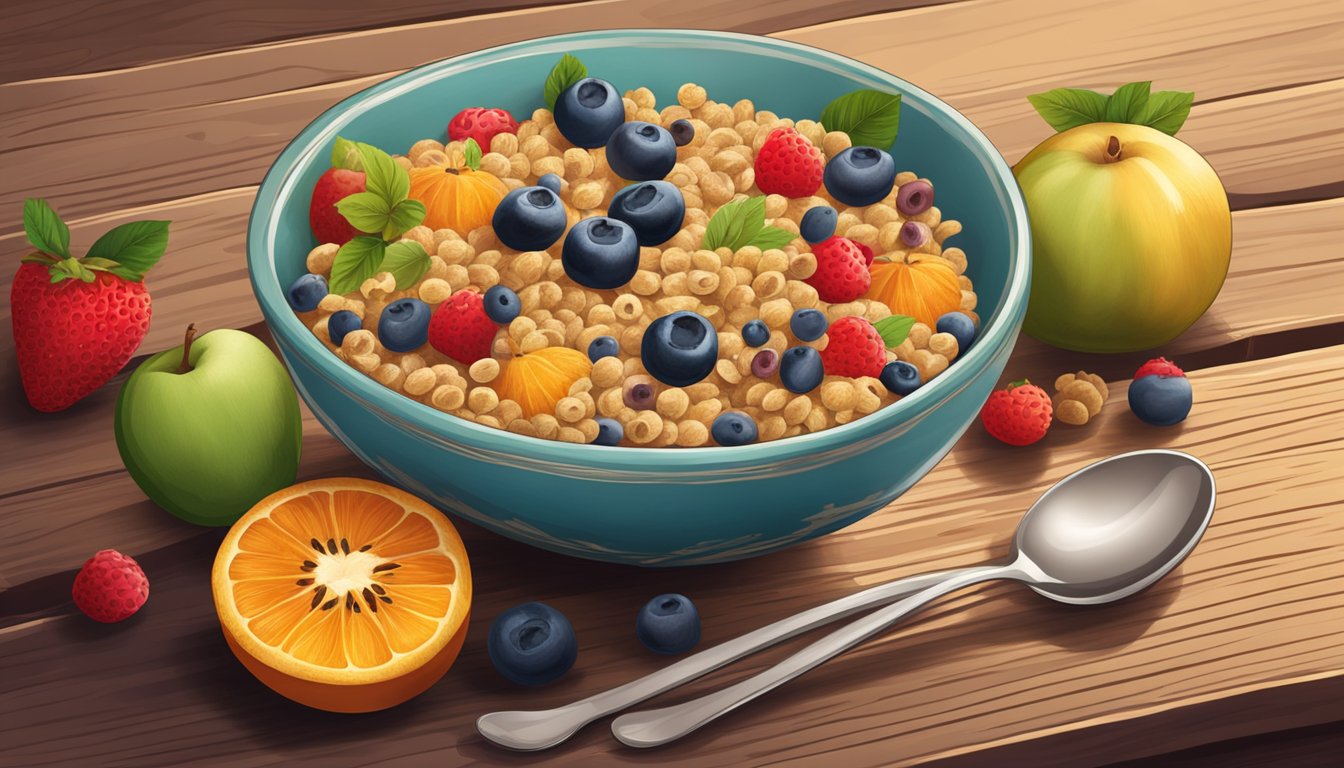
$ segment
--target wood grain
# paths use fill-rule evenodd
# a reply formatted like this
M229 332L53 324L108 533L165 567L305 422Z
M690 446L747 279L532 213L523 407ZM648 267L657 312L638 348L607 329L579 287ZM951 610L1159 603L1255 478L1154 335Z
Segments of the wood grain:
M0 722L6 758L24 766L99 761L138 764L264 765L335 759L354 764L404 760L602 765L624 762L718 765L824 761L834 765L1007 765L1017 743L1048 742L1041 765L1086 765L1130 759L1284 726L1268 713L1288 713L1297 727L1342 719L1344 603L1337 574L1344 565L1344 519L1338 515L1338 490L1344 482L1344 404L1336 397L1344 380L1344 346L1194 373L1197 409L1182 427L1162 430L1141 425L1128 414L1120 384L1094 428L1055 430L1031 453L996 444L974 431L898 504L821 541L758 560L686 570L650 571L566 560L464 526L478 589L473 630L459 664L425 696L393 711L353 719L308 711L283 701L241 673L218 636L208 593L208 567L219 534L214 531L142 557L154 585L148 608L128 623L104 628L63 611L0 631L0 645L12 671L0 683L5 702L21 692L23 703ZM628 617L646 596L670 588L691 593L705 617L705 643L714 643L804 607L879 581L920 571L976 563L1002 554L1020 512L1053 481L1103 455L1156 445L1187 450L1209 462L1219 480L1219 508L1204 540L1181 570L1123 606L1083 609L1052 604L1010 585L986 586L941 603L919 620L856 650L667 750L639 754L616 748L599 724L556 752L533 756L503 753L481 742L470 726L475 716L494 707L553 706L654 669L662 662L637 650ZM545 599L570 615L582 639L579 667L559 684L522 695L496 679L484 655L484 627L501 608L525 598ZM783 647L666 698L673 701L739 679L789 651ZM39 725L56 720L79 725L54 742ZM994 486L992 500L967 488Z

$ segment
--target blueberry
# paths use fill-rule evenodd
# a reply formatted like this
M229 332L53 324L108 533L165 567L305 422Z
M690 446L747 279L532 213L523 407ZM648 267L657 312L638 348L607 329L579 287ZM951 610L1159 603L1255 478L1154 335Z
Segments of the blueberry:
M836 200L850 206L865 206L878 202L892 190L896 173L895 163L890 154L878 148L859 146L845 149L836 155L826 164L823 179L826 188Z
M543 603L531 602L511 608L500 614L491 625L487 643L488 654L495 667L504 677L517 684L529 686L540 686L556 680L571 668L577 656L577 642L572 626L562 613Z
M564 232L567 222L565 208L555 192L543 186L520 187L509 192L498 205L492 217L492 226L498 238L506 245L518 251L530 251L545 250L555 243Z
M664 594L651 599L641 610L636 621L636 632L641 644L655 653L671 655L684 653L698 644L701 634L701 624L698 611L688 597L678 594Z
M800 232L805 241L814 244L819 243L831 237L835 233L838 217L834 208L824 205L812 207L805 212L800 224Z
M619 349L619 343L613 336L599 336L591 342L587 350L589 358L593 363L605 357L614 357L618 355Z
M973 321L968 314L958 311L945 313L936 320L936 332L952 334L956 339L958 344L958 355L964 354L970 347L976 338L976 329Z
M663 179L672 169L677 159L675 142L671 134L661 126L639 121L625 122L613 131L606 144L606 158L611 169L622 178L635 181Z
M292 283L287 292L288 301L293 309L299 312L306 312L316 310L320 302L328 293L328 285L326 280L323 276L309 273L301 276Z
M584 78L567 89L557 98L554 110L554 121L563 136L578 147L593 148L604 146L612 134L625 120L624 104L621 97L610 83L596 78Z
M641 359L648 373L665 384L678 387L687 386L699 382L713 370L718 358L718 338L715 329L705 317L690 311L679 311L656 318L644 332L641 351Z
M550 190L557 195L560 194L562 186L562 180L560 176L554 173L547 173L538 178L537 185Z
M711 427L711 435L715 442L726 447L745 445L756 441L758 434L758 429L756 424L750 416L740 411L726 411L718 415L714 420Z
M896 199L896 206L902 214L908 216L917 215L927 210L932 206L934 199L934 191L932 186L928 181L916 180L901 185L898 189Z
M339 310L328 318L327 331L333 345L340 346L348 333L362 328L362 320L356 314L348 310Z
M593 217L578 222L566 236L562 250L562 261L566 274L573 280L583 286L596 289L612 289L628 283L639 267L639 243L632 227L620 220L608 217Z
M659 179L630 185L619 191L613 198L608 211L608 216L626 222L634 229L639 245L649 247L659 246L676 234L681 227L685 213L685 203L681 191L673 184Z
M428 338L428 330L432 311L426 303L418 299L404 298L395 301L386 306L380 316L378 327L378 336L384 347L393 352L409 352L425 344Z
M693 125L688 119L678 119L671 123L668 130L672 137L676 146L685 146L691 142L695 134L695 130Z
M903 396L911 394L923 384L917 368L908 362L900 361L893 361L884 366L879 378L883 385L892 393Z
M919 221L910 220L903 223L899 231L899 236L902 243L909 248L915 248L924 244L932 234L927 224Z
M1179 376L1146 375L1132 382L1128 391L1128 399L1131 410L1141 421L1156 426L1170 426L1185 420L1192 406L1192 388L1187 377Z
M826 332L828 325L825 315L817 309L799 309L794 312L790 321L790 328L794 336L801 341L813 341L818 339Z
M506 325L519 316L521 308L520 299L512 289L502 285L496 285L486 290L483 296L484 311L493 322L502 325Z
M610 446L617 446L623 438L623 427L621 423L614 419L602 417L596 419L599 429L598 435L592 442L597 445Z
M771 349L765 349L758 352L753 358L751 364L752 374L759 378L768 378L774 374L778 369L780 360L778 353Z
M788 349L783 353L780 365L781 380L786 389L797 394L808 393L820 385L824 376L824 368L819 352L811 347L797 346Z
M656 393L653 386L653 381L650 377L642 375L634 375L626 378L623 387L623 401L626 406L636 410L649 410L654 408L656 399Z
M768 342L770 335L769 327L761 319L754 319L745 324L742 328L741 334L746 344L751 347L759 347Z

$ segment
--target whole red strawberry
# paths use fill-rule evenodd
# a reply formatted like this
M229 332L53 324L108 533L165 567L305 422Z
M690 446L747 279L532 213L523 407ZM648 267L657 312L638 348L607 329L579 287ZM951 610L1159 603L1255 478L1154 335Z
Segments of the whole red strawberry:
M516 133L519 125L508 111L498 108L471 107L461 111L448 123L447 132L450 141L464 141L469 138L475 139L482 152L489 152L492 138L499 133Z
M338 210L336 205L341 199L367 190L365 172L334 167L325 172L316 183L310 205L310 225L318 243L334 243L343 245L360 234Z
M755 181L760 190L768 194L778 194L791 198L807 197L815 194L822 184L824 165L820 151L805 137L799 134L792 127L784 127L773 130L758 152L754 163Z
M1141 366L1136 372L1133 379L1136 380L1150 375L1184 377L1185 375L1184 371L1172 362L1163 357L1159 357L1148 361Z
M464 289L455 294L437 308L431 319L428 332L429 342L434 349L463 364L469 365L479 360L490 356L492 343L498 327L486 314L481 293Z
M76 607L92 619L105 623L119 622L136 613L146 603L149 592L149 584L146 576L137 562L132 558L112 549L105 549L98 552L86 562L76 576L72 589L72 597Z
M38 411L51 412L67 409L114 377L134 355L147 331L151 316L151 300L143 279L144 273L160 258L168 243L168 221L135 221L114 228L95 241L84 260L69 255L69 229L44 200L25 200L24 225L30 243L38 252L24 256L11 288L12 327L20 376L29 403Z
M826 348L820 353L825 374L852 377L879 377L885 364L885 346L879 333L869 321L861 317L851 316L842 318L831 324L827 331L828 341Z
M990 435L1010 445L1021 446L1032 444L1045 436L1052 420L1052 403L1045 391L1026 380L1009 383L1007 388L992 392L981 413L981 420Z
M856 242L844 237L834 236L811 247L817 262L816 271L804 281L816 289L820 298L829 303L843 303L856 300L869 290L871 275L863 253Z

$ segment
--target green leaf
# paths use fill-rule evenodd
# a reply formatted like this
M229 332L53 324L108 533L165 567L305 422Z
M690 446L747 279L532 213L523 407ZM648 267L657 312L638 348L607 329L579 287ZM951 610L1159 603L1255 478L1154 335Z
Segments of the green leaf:
M408 198L396 204L393 208L383 231L383 239L391 239L399 236L408 230L418 225L423 221L426 214L426 208L421 201Z
M90 256L80 260L85 267L92 270L113 272L112 271L121 266L118 262L112 260L99 257Z
M138 221L121 225L106 232L93 243L88 252L88 258L115 262L115 266L108 267L107 271L134 282L141 281L145 273L159 261L168 246L170 221Z
M364 171L362 157L357 143L338 136L334 143L331 156L331 166L335 168L357 171Z
M479 170L481 162L482 154L481 148L474 138L468 138L464 148L465 163L467 167L473 171Z
M1107 99L1105 95L1084 89L1059 88L1042 93L1028 96L1028 100L1045 121L1059 133L1081 125L1104 120Z
M869 89L860 89L834 99L823 111L820 121L828 131L841 131L849 135L852 144L856 146L870 146L885 150L890 149L897 136L899 124L901 96Z
M579 59L569 54L564 54L560 60L552 69L545 81L544 88L544 98L549 109L554 110L556 101L560 94L572 85L588 76L587 68Z
M78 279L86 283L92 283L96 278L94 272L83 265L79 260L72 257L68 257L51 266L49 270L50 282L54 284L69 279Z
M884 345L888 348L894 348L900 346L907 338L910 331L915 323L915 318L901 315L892 315L877 321L873 325L883 339Z
M353 194L339 200L336 204L338 211L357 231L374 234L381 233L388 224L392 208L384 198L372 192L365 191Z
M41 251L68 259L70 255L69 250L69 228L44 199L25 199L23 213L23 223L28 242L35 248Z
M331 293L344 294L358 289L364 280L374 276L380 269L383 259L386 245L379 237L361 236L353 239L340 248L333 262L329 287Z
M763 251L782 248L790 243L799 236L789 230L772 226L764 226L751 240L748 245L759 248Z
M720 207L709 221L702 239L701 249L713 250L719 247L727 247L735 251L749 244L764 227L765 196L756 196L730 202Z
M1194 92L1160 91L1150 95L1147 109L1140 123L1170 135L1175 135L1188 117L1194 98Z
M366 191L385 199L389 210L397 203L407 198L410 188L409 173L393 161L390 155L378 148L364 143L358 143L358 147L366 176Z
M405 290L420 280L430 266L430 257L420 243L409 240L404 240L387 245L383 259L377 271L390 273L395 277L397 290Z
M1141 81L1123 85L1107 98L1105 107L1104 120L1108 122L1131 123L1140 124L1148 108L1149 94L1151 81Z

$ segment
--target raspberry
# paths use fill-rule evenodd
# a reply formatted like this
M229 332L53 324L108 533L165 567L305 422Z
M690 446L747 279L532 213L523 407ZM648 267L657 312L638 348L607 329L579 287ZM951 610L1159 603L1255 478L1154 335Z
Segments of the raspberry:
M504 109L494 108L472 107L460 111L450 122L447 128L447 133L450 141L464 141L469 138L474 139L483 152L489 152L492 138L499 133L516 133L518 126L516 120Z
M1009 445L1022 446L1031 444L1044 437L1051 423L1053 410L1050 399L1045 391L1026 380L1010 383L1007 388L992 393L981 412L981 420L990 435Z
M431 319L428 332L429 342L434 349L463 364L469 365L479 360L490 356L492 343L498 327L486 313L481 293L463 289L438 307Z
M855 245L861 252L865 261L866 266L871 267L875 257L873 250L869 246L857 241L853 241Z
M825 374L852 377L879 377L886 362L885 346L879 333L869 321L861 317L852 316L839 319L828 328L828 344L821 354Z
M816 271L804 281L816 289L820 298L829 303L844 303L856 300L869 290L871 276L862 252L857 243L844 237L834 236L813 246L812 250L817 262Z
M793 128L784 127L773 130L758 152L754 163L755 181L760 190L767 194L778 194L791 198L807 197L815 194L820 187L823 176L823 163L820 151L806 138L798 134Z
M98 552L85 563L75 578L72 590L72 597L75 604L81 611L94 620L105 623L119 622L136 613L146 602L149 592L149 583L143 571L135 560L115 550L106 549Z
M1137 380L1145 376L1152 375L1171 377L1185 377L1185 373L1172 362L1162 357L1146 361L1136 372L1133 379Z

